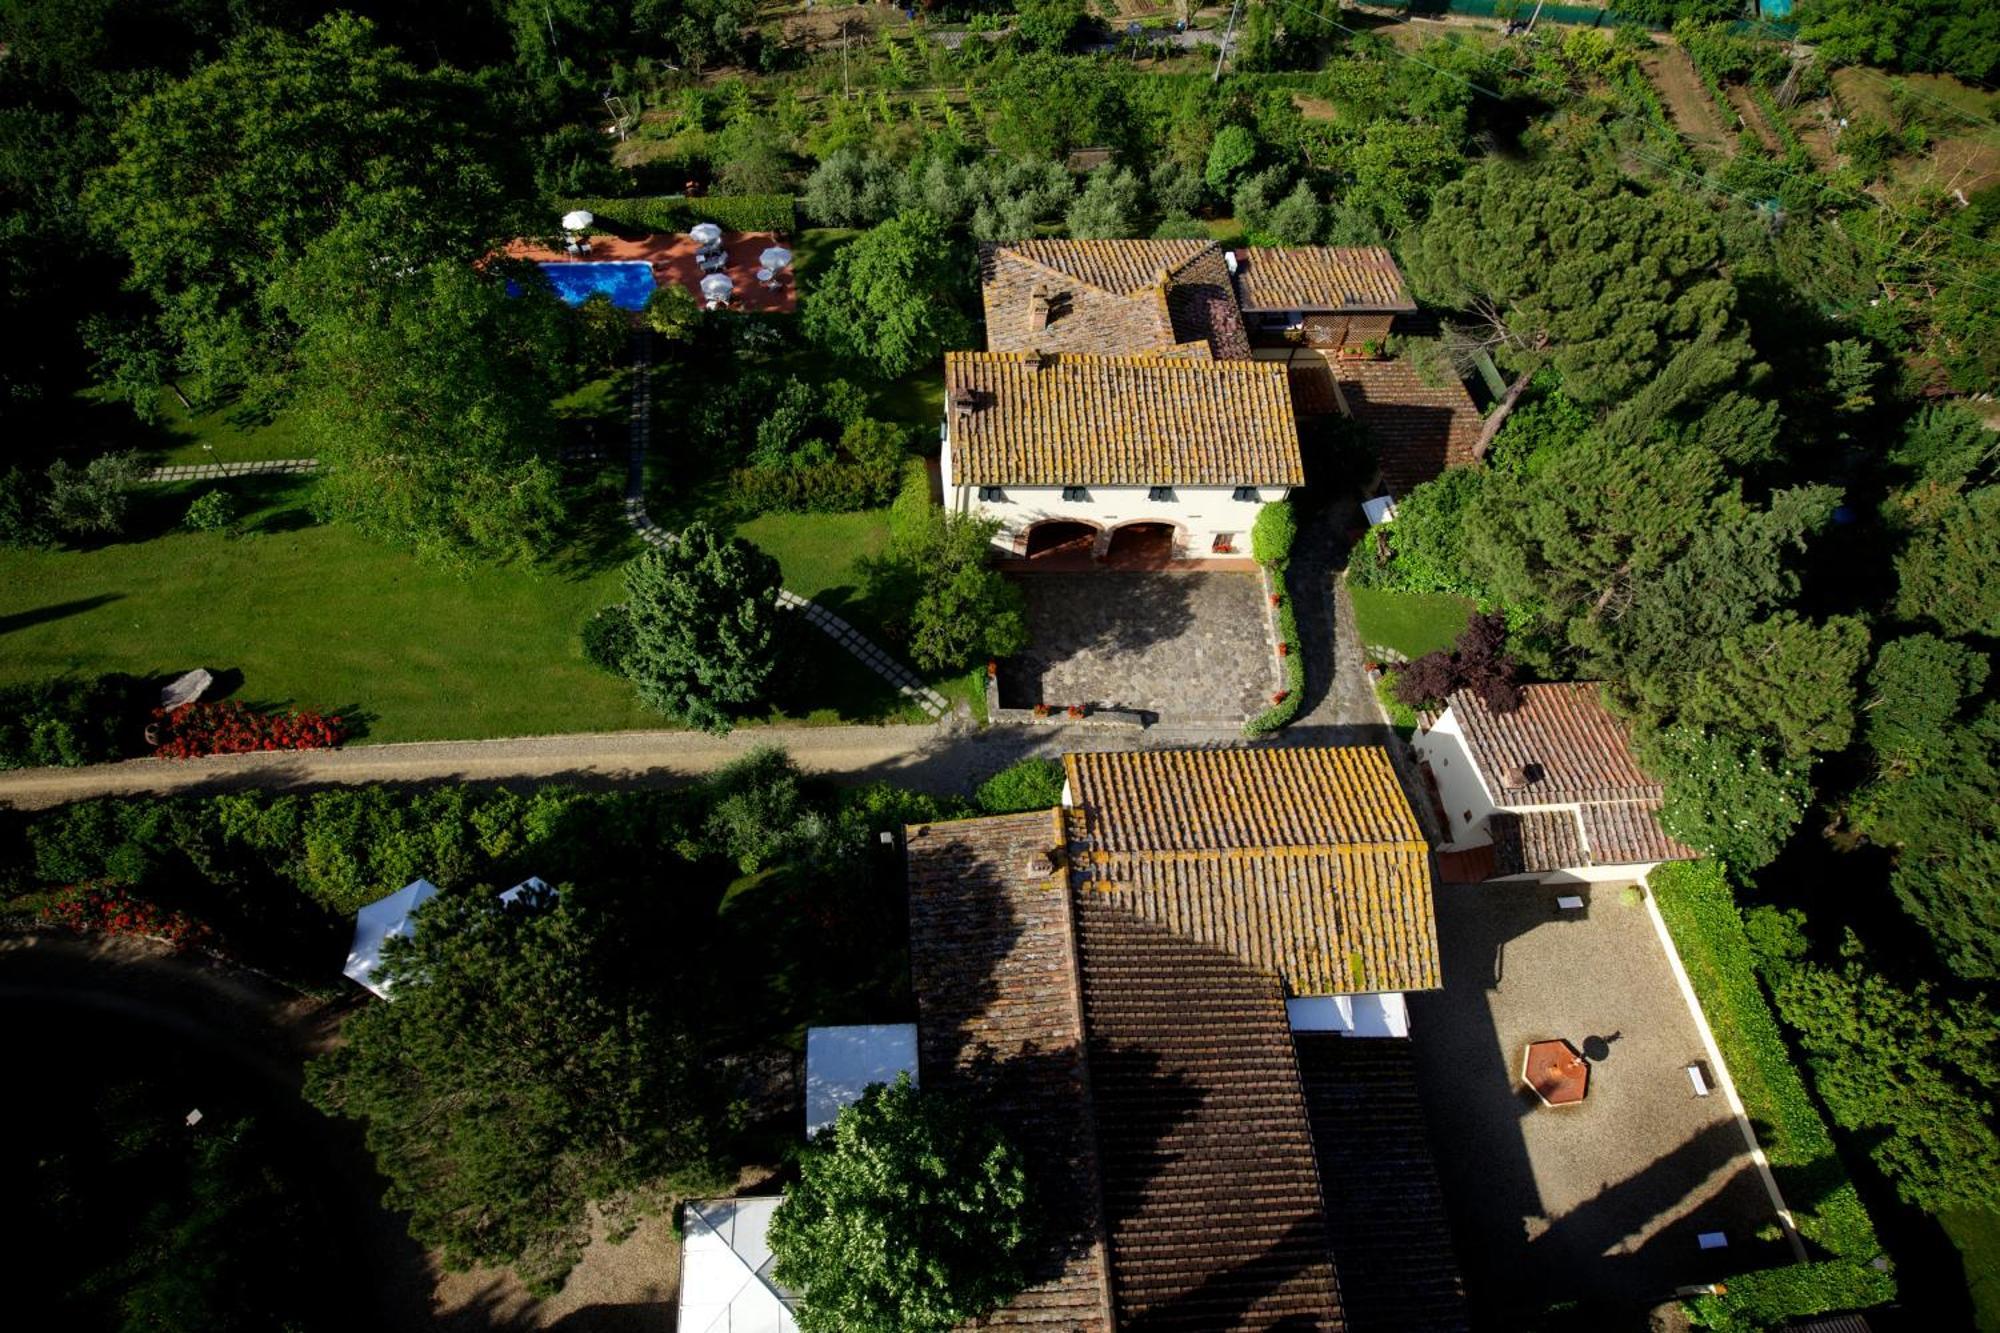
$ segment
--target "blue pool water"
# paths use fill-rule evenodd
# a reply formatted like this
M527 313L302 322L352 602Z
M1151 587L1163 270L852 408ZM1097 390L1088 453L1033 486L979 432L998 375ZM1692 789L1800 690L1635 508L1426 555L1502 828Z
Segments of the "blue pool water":
M602 292L619 308L630 311L642 310L656 286L651 265L645 262L591 262L549 261L538 263L559 298L570 306L579 306L591 295Z

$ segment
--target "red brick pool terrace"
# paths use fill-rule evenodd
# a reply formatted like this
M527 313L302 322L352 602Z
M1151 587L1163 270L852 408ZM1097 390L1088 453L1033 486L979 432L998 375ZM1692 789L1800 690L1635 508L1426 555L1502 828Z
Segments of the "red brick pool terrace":
M699 299L702 273L697 262L697 245L687 233L650 233L628 238L599 233L591 235L588 255L571 255L556 247L525 239L513 240L502 251L508 257L543 262L646 262L651 265L656 284L678 283ZM796 308L795 272L788 270L776 276L776 287L767 287L756 278L761 252L782 242L774 232L724 232L723 245L727 260L725 271L735 284L731 307L749 312L793 313Z

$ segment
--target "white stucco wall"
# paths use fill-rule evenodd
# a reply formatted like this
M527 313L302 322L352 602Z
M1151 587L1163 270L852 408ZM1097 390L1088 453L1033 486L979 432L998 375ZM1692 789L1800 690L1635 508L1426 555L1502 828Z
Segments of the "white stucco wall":
M1485 827L1486 819L1498 808L1466 745L1463 731L1452 709L1447 709L1428 731L1419 731L1411 743L1419 759L1429 763L1445 808L1449 840L1440 850L1451 850L1487 844L1492 840Z
M1011 552L1020 550L1025 533L1036 523L1047 520L1086 521L1105 531L1133 522L1165 522L1178 525L1179 554L1188 558L1249 555L1251 527L1261 504L1287 498L1288 486L1256 487L1256 499L1235 499L1236 487L1173 487L1173 501L1150 500L1150 487L1117 487L1085 485L1086 501L1063 500L1063 486L1001 486L1001 501L981 500L978 487L959 485L947 429L943 444L941 470L946 504L955 510L997 519L1002 525L994 545ZM1216 535L1231 534L1233 552L1218 553L1213 550Z

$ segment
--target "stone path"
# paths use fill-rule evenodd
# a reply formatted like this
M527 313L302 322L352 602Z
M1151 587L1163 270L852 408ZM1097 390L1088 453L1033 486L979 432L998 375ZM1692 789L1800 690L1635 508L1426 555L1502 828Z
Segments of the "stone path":
M923 683L911 668L889 655L840 616L787 589L779 589L779 604L785 609L801 612L812 626L824 632L932 718L942 718L950 706L946 698ZM673 542L675 534L659 526L646 512L644 501L644 464L651 437L652 413L650 340L642 331L633 338L633 384L626 494L624 504L627 521L641 539L658 548Z
M318 459L302 458L166 466L154 468L143 479L151 484L201 480L214 480L261 475L301 474L317 469Z

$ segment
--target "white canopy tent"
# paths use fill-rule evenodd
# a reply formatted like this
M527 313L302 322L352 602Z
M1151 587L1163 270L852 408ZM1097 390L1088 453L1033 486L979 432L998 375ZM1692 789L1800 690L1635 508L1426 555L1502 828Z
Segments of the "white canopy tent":
M418 879L397 892L365 905L357 912L355 932L344 970L346 975L382 998L390 998L388 985L374 979L384 944L390 937L408 935L414 930L413 914L419 906L438 892L428 880Z
M532 907L541 907L549 905L559 896L559 891L535 876L529 878L498 895L499 901L509 904L520 902Z
M834 1123L843 1108L858 1102L871 1084L892 1084L900 1073L908 1072L914 1084L918 1078L916 1024L809 1027L806 1042L806 1134L809 1139L823 1127Z
M778 1285L770 1270L775 1262L765 1238L769 1223L782 1199L775 1197L691 1201L686 1205L678 1324L679 1333L798 1333L793 1310L797 1299Z

